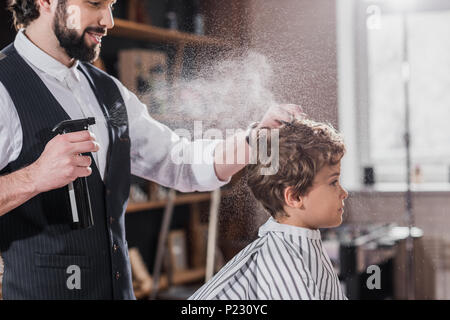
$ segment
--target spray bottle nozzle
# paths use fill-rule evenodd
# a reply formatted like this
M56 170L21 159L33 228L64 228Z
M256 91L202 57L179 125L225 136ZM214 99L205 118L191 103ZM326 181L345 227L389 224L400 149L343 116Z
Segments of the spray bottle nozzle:
M89 125L92 125L96 123L94 117L87 117L89 118L74 120L67 120L63 121L58 124L53 128L52 132L60 134L62 134L70 132L75 132L84 130L88 130Z
M70 208L72 213L72 219L71 224L73 229L81 229L88 228L94 225L93 215L91 205L87 180L87 177L79 177L68 184L68 188L70 204ZM88 130L89 125L95 124L95 117L90 117L85 119L69 120L62 121L53 128L52 133L63 134L85 130ZM88 155L87 153L83 155Z

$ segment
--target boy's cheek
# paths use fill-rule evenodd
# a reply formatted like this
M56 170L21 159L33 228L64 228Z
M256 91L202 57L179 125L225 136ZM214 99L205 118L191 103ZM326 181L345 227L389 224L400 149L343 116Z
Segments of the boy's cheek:
M334 210L330 210L328 215L327 220L324 224L327 225L323 227L330 228L337 227L341 225L343 221L343 216L336 211Z
M333 227L337 227L341 225L343 221L343 217L341 214L338 218L337 224Z

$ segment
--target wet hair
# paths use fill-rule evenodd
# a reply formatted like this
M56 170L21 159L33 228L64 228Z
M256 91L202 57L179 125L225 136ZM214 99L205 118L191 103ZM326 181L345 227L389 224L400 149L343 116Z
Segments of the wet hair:
M292 122L286 123L279 128L279 150L278 155L279 167L275 174L269 175L261 175L261 170L270 166L272 161L262 161L258 158L255 164L247 165L248 179L248 185L255 197L274 218L288 216L283 209L285 203L284 196L284 190L288 187L292 187L295 197L306 195L313 184L314 178L325 165L337 165L345 153L345 146L341 135L329 124L321 123L310 120L295 120ZM276 129L259 130L256 140L258 144L260 139L267 139L267 146L271 146L271 131Z

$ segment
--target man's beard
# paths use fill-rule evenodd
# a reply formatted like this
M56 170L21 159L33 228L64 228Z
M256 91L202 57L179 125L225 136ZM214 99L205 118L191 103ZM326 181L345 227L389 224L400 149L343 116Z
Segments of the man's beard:
M53 25L53 29L61 47L65 50L69 57L82 61L93 62L98 58L100 51L100 45L94 45L90 48L85 42L85 36L88 31L99 33L104 33L104 29L91 27L86 28L80 37L76 30L67 28L65 21L67 21L66 5L63 0L63 3L59 3L54 19Z

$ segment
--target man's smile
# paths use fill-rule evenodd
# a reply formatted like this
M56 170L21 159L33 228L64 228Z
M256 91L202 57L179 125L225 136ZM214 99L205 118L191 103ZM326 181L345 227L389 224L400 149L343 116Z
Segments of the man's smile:
M101 43L102 39L102 38L105 34L91 32L87 32L87 33L94 43L99 44Z

